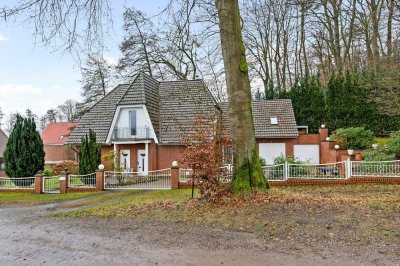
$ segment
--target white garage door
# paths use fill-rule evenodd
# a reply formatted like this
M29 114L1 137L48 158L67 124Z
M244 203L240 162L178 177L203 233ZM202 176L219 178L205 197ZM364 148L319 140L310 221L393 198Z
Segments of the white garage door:
M314 164L319 164L320 160L319 155L319 145L294 145L294 157L299 160L302 161L307 161Z
M259 156L265 160L267 164L273 164L274 158L281 156L286 156L285 147L285 143L260 143L259 146Z

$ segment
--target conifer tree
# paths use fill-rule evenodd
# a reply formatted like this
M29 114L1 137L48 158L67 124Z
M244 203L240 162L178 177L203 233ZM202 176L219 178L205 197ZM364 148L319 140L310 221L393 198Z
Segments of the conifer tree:
M89 130L89 134L86 134L81 140L81 147L79 153L79 171L80 175L84 175L89 174L95 172L101 162L101 146L96 143L96 134L93 130ZM83 182L87 182L87 179L82 179Z
M36 128L36 124L33 118L24 118L18 114L16 120L15 125L11 133L4 153L5 169L7 176L14 178L33 177L38 171L43 170L45 160L44 159L45 154L42 140ZM25 181L22 182L15 181L22 185L30 185L32 184Z

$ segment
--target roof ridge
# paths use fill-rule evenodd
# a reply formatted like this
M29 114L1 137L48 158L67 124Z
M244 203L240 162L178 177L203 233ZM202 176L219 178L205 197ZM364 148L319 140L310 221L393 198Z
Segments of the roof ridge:
M179 82L186 82L197 81L204 82L204 80L202 79L192 79L188 80L171 80L163 81L159 81L159 83L164 83Z
M97 105L105 98L111 94L113 92L119 87L123 85L129 85L127 84L118 84L118 85L114 87L114 88L104 95L104 97L91 106L85 113L88 113L89 112Z
M128 89L125 92L121 97L117 103L118 106L124 98L128 92L132 87L132 86L138 78L140 76L141 72L139 72L136 76L132 81L133 82L131 82L126 85L129 85Z

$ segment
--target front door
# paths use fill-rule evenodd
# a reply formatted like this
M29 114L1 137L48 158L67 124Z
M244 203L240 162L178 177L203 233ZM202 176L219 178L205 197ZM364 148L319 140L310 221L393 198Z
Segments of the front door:
M121 150L120 153L120 164L121 170L126 170L131 171L130 160L130 150Z
M138 157L137 155L138 161L137 163L138 167L138 172L142 174L146 174L148 170L147 167L147 160L146 151L144 150L138 150Z

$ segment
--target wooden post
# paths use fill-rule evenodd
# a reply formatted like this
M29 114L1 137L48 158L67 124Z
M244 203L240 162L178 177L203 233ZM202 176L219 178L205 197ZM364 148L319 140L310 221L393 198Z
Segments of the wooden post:
M68 169L65 169L61 174L59 179L60 185L60 193L67 193L68 191L69 176L69 172Z
M41 194L42 192L43 194L43 174L41 173L39 173L35 175L35 193Z
M179 189L179 169L180 169L178 165L173 165L171 168L171 189Z
M98 170L100 169L96 170L96 191L104 191L104 170Z

